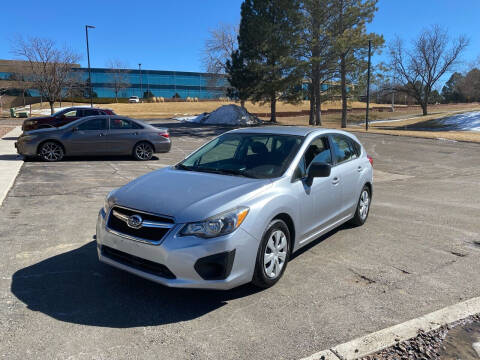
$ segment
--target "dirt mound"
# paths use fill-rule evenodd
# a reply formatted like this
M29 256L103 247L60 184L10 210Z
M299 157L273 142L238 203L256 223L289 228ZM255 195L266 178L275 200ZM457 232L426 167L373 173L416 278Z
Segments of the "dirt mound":
M220 107L214 111L210 113L204 113L194 118L188 119L187 121L203 124L218 125L233 125L231 126L242 125L244 126L249 125L257 125L263 122L255 116L251 114L245 109L239 106L232 104L224 105Z

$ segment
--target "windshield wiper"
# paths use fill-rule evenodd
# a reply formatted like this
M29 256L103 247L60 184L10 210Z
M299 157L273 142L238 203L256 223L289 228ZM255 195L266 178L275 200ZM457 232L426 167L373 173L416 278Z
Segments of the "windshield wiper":
M194 171L194 168L192 167L186 166L180 163L175 166L176 169L179 169L189 171Z
M247 175L244 171L229 169L222 169L203 167L190 167L189 170L203 172L219 174L224 175L232 175L252 178L254 177L248 174Z

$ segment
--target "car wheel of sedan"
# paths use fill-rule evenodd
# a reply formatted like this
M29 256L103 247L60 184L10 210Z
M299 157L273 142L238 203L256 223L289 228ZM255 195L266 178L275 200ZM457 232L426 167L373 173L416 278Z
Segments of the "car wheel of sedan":
M59 143L51 141L46 141L48 142L43 143L40 148L39 151L39 155L44 161L53 162L62 160L64 156L64 152L63 148Z
M290 233L286 224L281 220L273 220L270 224L262 239L258 253L256 263L254 275L252 281L254 285L263 288L267 288L274 285L282 276L286 268L289 259L290 251Z
M152 145L147 142L140 142L134 147L133 154L136 160L143 161L149 160L152 158L154 151Z
M354 225L359 226L363 225L366 221L368 217L370 207L371 199L371 194L368 186L364 186L361 192L354 218L350 222Z

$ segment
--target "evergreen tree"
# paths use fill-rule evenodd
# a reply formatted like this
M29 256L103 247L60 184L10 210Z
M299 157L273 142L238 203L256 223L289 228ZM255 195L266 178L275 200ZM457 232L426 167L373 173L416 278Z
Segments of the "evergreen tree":
M252 101L270 102L271 108L271 121L276 122L276 103L278 99L294 103L300 100L303 93L301 86L303 78L300 63L301 27L299 9L300 5L298 0L245 0L241 7L241 19L238 39L240 55L249 73L253 73L256 81L250 90Z
M230 86L227 90L228 97L240 100L241 106L245 108L245 103L250 97L252 93L252 88L254 88L257 81L255 73L249 71L249 67L247 66L243 57L239 50L235 50L231 55L231 59L227 60L225 67Z
M454 72L446 83L442 89L442 95L446 103L453 102L462 102L465 100L463 96L459 87L464 78L462 74L458 72Z
M375 13L377 9L376 5L379 0L332 0L334 4L334 30L335 44L339 62L340 81L342 102L342 120L341 125L344 129L347 125L347 107L348 85L349 75L354 75L351 79L355 77L366 68L366 54L368 46L368 40L371 40L373 49L380 48L384 42L383 36L366 32L366 24L372 21Z
M333 9L333 2L330 0L303 0L301 12L303 19L304 28L303 35L303 52L306 62L306 75L310 80L309 90L310 106L310 125L321 125L321 105L322 101L321 86L326 82L332 79L336 74L336 58L332 35L333 31L332 26L334 17L332 13Z

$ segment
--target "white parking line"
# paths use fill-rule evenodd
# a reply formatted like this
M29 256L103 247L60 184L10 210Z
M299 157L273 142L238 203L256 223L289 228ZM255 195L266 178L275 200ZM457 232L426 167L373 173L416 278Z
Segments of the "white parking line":
M23 158L17 154L14 144L16 140L10 140L7 138L17 138L22 132L20 127L17 127L5 135L0 141L0 206L1 206L9 190L12 186L19 171L23 163Z
M301 360L351 360L363 357L382 350L395 344L417 336L419 329L427 332L473 315L480 313L480 297L477 297L439 310L394 326L366 335L343 344L337 345L330 349L321 351Z

